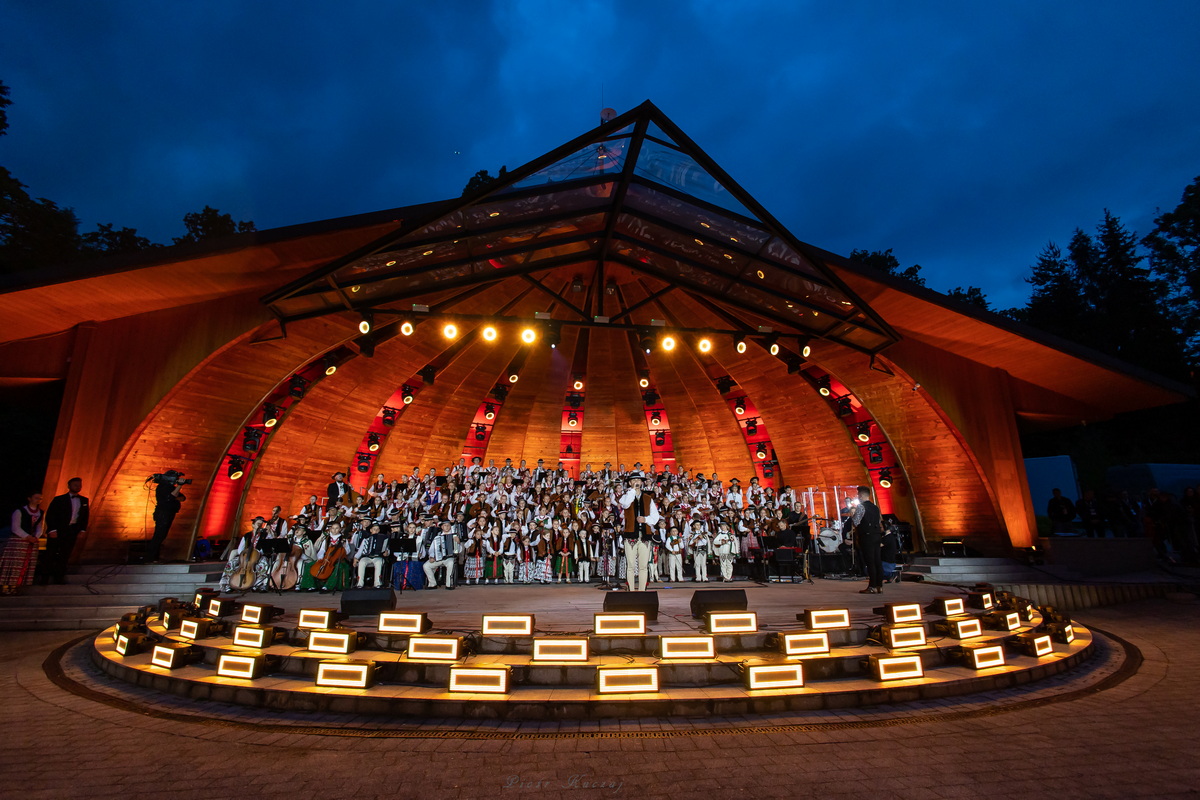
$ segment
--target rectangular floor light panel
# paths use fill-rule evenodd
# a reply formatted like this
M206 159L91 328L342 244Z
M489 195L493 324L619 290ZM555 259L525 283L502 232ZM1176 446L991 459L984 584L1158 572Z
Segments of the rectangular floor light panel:
M806 626L811 630L823 630L842 629L850 627L850 614L849 609L806 609L804 615Z
M213 624L213 620L208 618L194 617L183 618L180 624L180 636L187 639L194 640L206 638L211 634Z
M921 622L923 615L923 609L919 603L890 603L884 605L884 615L888 622L893 624L914 623Z
M233 615L241 610L240 606L235 598L229 597L216 596L209 599L206 612L208 616L216 618Z
M240 624L235 627L232 639L234 645L243 647L264 648L273 644L277 634L277 627L251 624Z
M462 651L462 637L454 637L418 636L414 635L409 638L407 653L409 659L445 661L455 661L460 658Z
M217 674L222 677L238 679L251 680L258 678L265 672L267 660L265 655L246 653L222 653L218 660Z
M418 634L423 633L431 628L427 613L423 612L384 612L379 614L377 629L380 633Z
M356 650L357 640L357 633L349 630L313 630L309 633L307 649L312 652L339 654L348 654Z
M317 686L333 688L369 688L374 680L374 663L369 661L353 660L336 660L334 661L323 661L319 663L315 682Z
M594 633L598 635L645 635L647 627L645 613L602 613L594 615Z
M155 645L151 659L153 665L172 670L184 666L187 662L192 649L190 645L179 643L162 643Z
M828 631L803 631L801 632L785 632L780 634L780 643L785 656L800 656L830 653L830 644Z
M757 616L756 612L708 612L707 617L707 628L710 634L730 634L755 633L758 629Z
M976 617L960 617L948 619L938 624L939 628L948 633L953 639L965 639L979 637L983 633L980 619Z
M659 691L658 671L656 667L624 667L620 668L597 668L597 693L602 694L633 693L651 693Z
M482 630L482 635L507 636L532 636L535 624L535 615L483 615Z
M960 597L936 597L930 607L931 612L941 616L949 617L964 614L966 610L964 598Z
M339 609L331 608L316 608L312 609L302 609L299 613L297 627L302 629L315 630L326 630L330 629L343 618L340 613Z
M883 682L893 680L917 678L923 677L924 673L920 655L909 655L887 656L874 654L869 657L870 669L875 680Z
M283 609L269 604L255 603L247 603L242 605L240 622L254 624L259 624L268 622L283 615Z
M452 692L468 692L498 694L508 694L511 680L511 667L505 666L501 667L473 668L454 666L450 669L448 690Z
M962 646L963 652L966 657L966 664L975 670L1004 666L1006 662L1003 644L968 644Z
M910 647L924 647L927 642L925 629L923 625L882 625L883 643L887 649L892 650Z
M1027 655L1038 658L1053 654L1054 651L1052 637L1048 634L1034 633L1030 632L1017 635L1011 640L1015 646Z
M553 638L535 638L533 644L533 651L532 660L536 662L544 661L567 662L587 662L589 657L588 638L555 637Z
M660 658L665 659L715 659L715 639L711 636L660 636Z
M767 689L800 688L804 686L803 671L802 665L798 663L791 664L747 666L745 670L746 685L748 690Z

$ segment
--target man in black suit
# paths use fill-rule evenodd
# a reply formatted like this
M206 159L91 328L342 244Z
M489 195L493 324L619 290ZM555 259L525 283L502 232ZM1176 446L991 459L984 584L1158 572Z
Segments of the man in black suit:
M341 502L345 494L352 489L345 481L345 473L341 472L337 472L332 476L333 480L327 487L327 513L332 513Z
M82 479L76 476L68 481L68 492L53 498L47 510L44 529L46 533L46 549L44 557L38 561L38 582L44 585L51 580L58 584L66 584L66 572L70 556L79 535L87 530L89 512L88 498L81 495Z

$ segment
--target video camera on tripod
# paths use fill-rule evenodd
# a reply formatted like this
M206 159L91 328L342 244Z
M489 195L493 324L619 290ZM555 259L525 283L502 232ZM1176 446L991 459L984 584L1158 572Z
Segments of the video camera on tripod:
M159 485L176 486L189 485L193 483L193 479L183 477L183 473L173 470L168 470L164 473L156 473L150 476L146 482L153 481Z

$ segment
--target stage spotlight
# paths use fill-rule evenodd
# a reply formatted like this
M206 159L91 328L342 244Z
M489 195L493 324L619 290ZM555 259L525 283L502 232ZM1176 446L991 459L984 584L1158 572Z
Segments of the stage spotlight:
M493 420L496 415L496 408L494 404L490 403L485 403L485 419L489 420Z
M665 446L665 433L661 430L655 433L655 445L659 447Z
M659 412L656 411L652 413L650 420L651 425L656 427L661 425L661 417Z
M746 412L745 397L741 397L736 400L734 408L735 413L739 416L744 415Z
M414 323L408 319L403 319L399 328L400 333L405 336L410 336L414 333L415 329Z
M458 328L456 324L452 323L446 323L442 329L442 335L447 339L452 340L458 337Z
M360 321L358 325L358 329L361 334L367 334L371 332L373 325L373 315L369 311L360 312Z
M381 438L379 433L371 432L368 435L368 450L371 452L378 452L381 446Z
M748 436L752 436L756 435L758 430L758 426L756 420L752 418L753 419L748 420L746 426L746 432Z
M260 442L264 435L263 431L257 428L247 426L244 430L244 436L242 446L243 450L249 453L259 451Z
M869 464L877 464L882 463L883 459L881 444L872 444L867 449Z
M522 342L528 344L535 342L537 338L537 332L532 328L527 327L521 330L520 337Z
M264 405L263 418L263 423L265 427L269 428L274 426L278 423L282 409L274 404L268 403Z
M807 359L811 356L812 352L811 337L804 336L799 338L798 345L800 354L803 358Z
M644 405L650 407L658 404L660 397L655 391L651 390L643 393L643 399Z
M572 393L567 395L567 403L571 408L576 410L581 407L583 399L580 395Z
M230 480L238 480L243 477L246 460L237 456L229 455L229 464L227 470L227 474Z
M414 390L411 386L404 384L401 389L402 397L402 402L406 405L412 403L414 398Z
M289 395L298 399L304 396L308 382L306 379L298 375L293 375L289 380Z
M322 362L324 369L324 373L326 376L330 376L334 374L338 367L338 359L332 354L328 354L323 358Z
M475 439L478 441L485 441L487 432L486 426L479 424L475 428Z
M647 388L649 385L649 380L643 377L639 379L639 388Z
M515 384L519 379L519 374L515 371L508 374L508 381Z
M853 412L853 404L850 397L841 397L836 400L837 410L838 417L850 416Z
M729 393L736 385L736 383L730 376L726 375L716 380L716 387L719 393L723 395Z
M578 426L578 417L576 412L573 411L568 413L568 426L573 428Z
M697 348L700 353L709 353L712 349L712 342L708 337L703 337L697 343Z
M674 350L676 346L676 341L673 336L667 335L662 338L661 343L662 348L666 353Z
M651 353L653 349L653 339L649 333L643 333L639 335L639 347L647 354Z
M556 349L561 341L561 326L552 324L547 326L545 337L548 346L552 349Z
M884 468L880 470L878 481L880 487L885 489L890 488L893 484L890 468Z
M506 400L509 390L509 386L504 383L498 383L493 388L491 393L496 399L502 403Z
M489 325L482 328L481 335L484 340L490 342L495 341L498 337L498 330L493 326Z
M772 461L768 461L763 463L763 474L765 478L772 478L774 474L774 465Z
M381 415L381 421L384 426L391 427L395 425L397 414L397 409L390 407L383 407Z
M871 426L869 421L866 421L858 423L856 436L859 441L864 443L870 441L871 431Z
M356 454L356 470L360 473L366 473L370 472L372 464L371 461L371 457L369 453L360 453L362 452Z
M571 291L574 293L580 293L584 291L584 283L581 277L577 276L572 280L571 287Z
M746 338L743 336L738 336L734 338L735 344L735 349L738 354L742 354L746 353L748 346Z
M764 342L768 348L768 352L773 356L778 356L781 350L778 340L779 338L779 333L773 333L765 338Z
M820 395L828 397L831 393L831 380L829 376L824 376L818 379L817 384L818 390Z
M579 391L583 390L584 386L584 382L581 377L577 376L573 383L573 388L575 391Z
M761 460L765 460L767 456L767 450L765 442L761 442L757 445L756 452L756 457Z
M426 385L433 385L438 371L438 368L432 364L427 364L418 371L418 375Z

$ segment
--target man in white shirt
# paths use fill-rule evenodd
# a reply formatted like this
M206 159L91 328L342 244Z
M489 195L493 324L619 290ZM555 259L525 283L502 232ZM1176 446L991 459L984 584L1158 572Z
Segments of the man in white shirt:
M640 472L635 472L630 479L630 487L617 502L624 511L623 535L626 559L626 576L629 591L644 591L647 586L653 528L660 519L659 511L652 497L643 490L644 482Z

